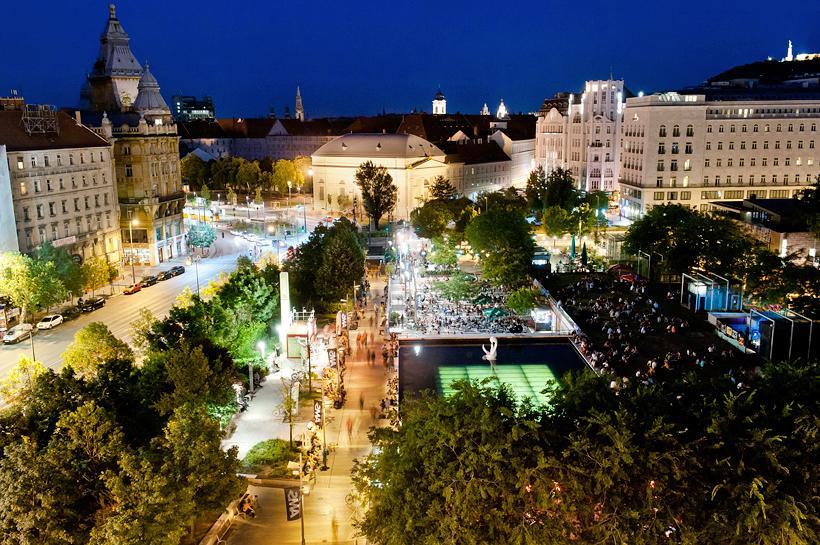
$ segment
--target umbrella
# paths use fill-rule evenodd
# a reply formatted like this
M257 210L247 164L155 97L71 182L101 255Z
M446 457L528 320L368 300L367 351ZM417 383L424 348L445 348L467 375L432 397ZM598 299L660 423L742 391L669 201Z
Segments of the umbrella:
M487 304L491 302L491 298L489 296L485 295L480 295L475 298L474 297L473 303L476 304Z
M588 262L588 256L586 243L584 241L582 248L581 257L581 261L582 265L586 266Z
M576 235L572 234L570 250L570 258L574 260L576 256L576 249L575 236Z

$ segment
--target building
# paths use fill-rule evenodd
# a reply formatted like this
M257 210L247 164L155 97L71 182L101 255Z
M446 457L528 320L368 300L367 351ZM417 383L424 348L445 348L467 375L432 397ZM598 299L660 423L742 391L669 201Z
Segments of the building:
M459 193L475 201L481 193L503 189L512 185L512 161L496 141L482 142L476 142L469 140L450 141L445 145L447 169L446 175ZM430 196L426 195L425 200Z
M808 227L799 199L764 199L750 198L739 201L713 201L712 206L740 223L750 235L781 257L796 254L795 261L799 264L807 262L817 265L817 239Z
M98 56L81 90L80 109L114 112L127 111L131 107L138 94L138 86L142 73L142 67L131 51L129 44L130 40L117 17L114 4L110 4L108 21L100 37L100 47Z
M299 86L298 85L296 90L295 105L295 119L301 122L305 121L305 115Z
M19 250L13 200L12 197L12 188L7 155L6 146L0 143L0 252L15 252Z
M434 97L432 104L432 111L433 115L446 115L446 99L440 88Z
M539 113L535 140L535 165L543 167L547 172L560 168L569 169L579 188L588 191L616 191L619 177L621 148L620 143L622 117L624 102L624 81L611 79L605 80L594 80L585 82L584 91L579 94L558 94L552 99L546 100Z
M620 181L620 213L627 218L638 218L657 204L677 203L701 210L709 210L713 201L790 198L809 185L820 172L817 144L820 139L820 94L813 90L795 86L772 88L705 88L691 94L671 92L627 99L624 114Z
M43 106L27 105L21 110L0 110L0 156L5 156L0 171L0 197L2 212L0 219L2 247L29 253L47 241L82 259L97 255L115 263L120 261L119 215L110 143L65 113ZM13 204L13 215L7 212Z
M174 95L172 98L172 107L174 119L178 122L205 119L215 119L215 110L212 97L206 95L200 99L194 96Z
M128 37L116 17L115 9L111 4L107 26L101 37L101 54L94 66L94 71L81 95L81 103L90 106L88 110L77 112L77 117L113 147L117 193L120 209L119 226L122 234L123 254L127 261L154 265L186 252L182 212L185 198L180 178L179 137L168 106L161 94L159 85L147 64L142 70L131 52ZM112 100L118 107L112 109Z
M448 169L445 152L431 143L414 135L374 133L350 133L336 138L319 148L312 156L312 163L314 183L314 208L331 209L347 208L355 202L361 203L361 194L355 180L355 174L362 162L371 161L387 169L398 189L398 200L392 217L407 219L411 211L427 198L428 187L436 176L448 176Z

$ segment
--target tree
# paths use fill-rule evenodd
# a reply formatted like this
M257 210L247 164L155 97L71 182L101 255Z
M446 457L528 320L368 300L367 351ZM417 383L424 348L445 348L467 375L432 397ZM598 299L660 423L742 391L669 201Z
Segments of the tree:
M410 217L411 223L421 237L430 239L441 236L447 227L448 223L453 220L452 212L448 206L443 201L434 200L426 203L420 207L413 210Z
M376 166L371 160L360 165L354 176L361 193L364 206L367 213L371 220L371 230L378 229L379 222L383 215L392 212L396 205L398 196L398 189L386 168L382 166Z
M343 224L339 221L329 232L323 245L322 254L322 263L316 271L315 290L326 300L337 301L348 293L353 284L360 282L365 272L364 268L365 254L359 242L357 234L349 222Z
M579 196L571 172L568 170L559 168L550 172L546 181L546 192L543 198L543 207L559 206L567 211L572 210L578 204Z
M528 212L528 207L526 199L520 194L517 189L511 186L505 189L492 192L486 192L479 194L476 200L477 205L484 211L495 209L501 209L520 213L522 216Z
M0 380L0 396L7 404L20 398L26 398L30 392L34 382L38 377L46 372L46 369L41 362L33 360L25 356L21 356L17 363L9 370L8 374L4 379Z
M446 202L454 199L457 197L457 193L456 189L450 181L450 180L440 175L435 177L429 189L432 199L438 200Z
M536 293L533 288L523 287L512 292L507 296L506 305L517 314L521 315L525 314L534 308L536 304Z
M460 271L457 271L445 281L433 281L433 287L445 298L454 302L467 301L473 298L479 292L479 286L475 280L475 278Z
M48 308L57 303L66 299L67 291L60 279L54 263L50 261L38 261L24 255L9 252L0 255L0 295L6 296L13 304L21 309L21 321L25 322L31 313Z
M84 281L81 267L64 248L56 248L49 242L45 242L36 248L33 256L36 261L41 262L50 262L54 263L57 275L60 280L69 294L73 296L81 296L83 292L83 287Z
M137 311L137 317L130 323L132 330L131 343L134 347L136 354L143 357L147 354L150 344L149 338L151 330L158 321L157 318L150 309L143 307Z
M208 169L208 165L194 153L190 153L180 160L180 175L183 183L194 187L198 187L203 184L206 178Z
M293 448L293 429L295 421L295 413L298 413L298 401L293 394L293 388L296 382L292 380L287 380L284 376L281 377L282 391L282 399L281 410L285 413L289 426L289 445L292 450Z
M226 197L227 201L228 202L235 206L237 203L237 195L232 186L229 186L228 189Z
M193 247L202 249L210 247L216 239L216 234L214 228L209 225L198 223L191 226L188 232L188 243Z
M255 191L255 196L253 202L257 205L262 205L264 204L264 200L262 196L262 187L257 187Z
M559 206L552 206L543 210L541 217L542 229L547 236L558 237L570 231L573 225L573 220L569 213Z
M535 170L531 171L527 179L525 193L530 210L540 210L544 209L548 187L546 174L542 166L539 165Z
M232 376L220 371L221 364L214 366L200 346L193 347L184 341L181 345L165 352L152 356L151 367L161 368L165 384L154 405L161 415L167 415L187 405L193 406L200 402L204 404L210 403L219 404L227 402L232 392L230 380Z
M801 191L799 199L800 205L800 215L816 238L820 238L820 175L817 175L813 184L809 187Z
M228 157L221 158L211 163L211 177L217 187L229 187L237 183L237 176L239 168L245 161L239 158Z
M276 161L273 173L273 182L277 190L283 193L287 193L288 189L287 181L290 181L293 189L303 187L305 179L303 170L300 165L296 160L281 159Z
M473 249L479 253L484 276L496 285L515 286L525 283L531 267L535 246L529 226L521 211L490 207L492 208L472 219L465 232L465 236Z
M432 263L439 266L449 268L456 268L458 261L458 255L455 246L455 241L451 238L436 237L432 241L432 247L428 259Z
M133 361L133 353L128 344L115 337L104 323L98 322L93 322L76 332L73 343L68 346L62 355L64 365L72 369L77 376L87 380L96 377L97 371L103 363L113 360L120 360Z
M97 256L92 256L84 261L82 265L83 288L87 291L92 291L92 295L98 289L111 283L116 277L118 273L116 267L104 258Z
M249 192L258 185L261 172L258 162L253 161L243 161L239 165L236 175L236 183L245 187L246 191Z
M206 206L210 203L212 198L210 190L206 184L203 184L200 191L200 195L205 202Z

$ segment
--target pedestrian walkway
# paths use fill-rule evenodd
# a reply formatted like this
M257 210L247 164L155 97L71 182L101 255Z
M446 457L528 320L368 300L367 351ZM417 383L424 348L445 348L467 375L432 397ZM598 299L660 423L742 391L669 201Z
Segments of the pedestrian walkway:
M367 433L372 425L384 425L385 420L374 420L372 408L377 407L385 394L387 373L382 365L368 363L367 350L377 350L381 340L378 334L378 323L374 318L372 327L370 319L374 314L372 303L360 321L361 328L353 333L354 340L358 331L373 333L376 346L371 345L366 349L358 349L353 341L353 355L348 359L345 377L347 401L343 409L330 411L326 432L328 444L336 443L337 447L328 458L329 470L318 473L310 492L304 499L305 544L366 544L363 538L356 538L351 522L352 511L346 499L352 490L350 475L355 459L367 455L371 448ZM240 520L227 539L228 545L301 544L300 521L286 521L284 493L281 488L250 486L250 493L259 495L257 518ZM247 444L275 436L287 438L287 424L282 437L280 425L271 415L270 408L277 398L263 391L276 391L265 385L242 418L233 438L226 441L225 445L237 444L240 448ZM374 292L381 293L384 283L371 281ZM302 421L295 428L302 430L306 421Z

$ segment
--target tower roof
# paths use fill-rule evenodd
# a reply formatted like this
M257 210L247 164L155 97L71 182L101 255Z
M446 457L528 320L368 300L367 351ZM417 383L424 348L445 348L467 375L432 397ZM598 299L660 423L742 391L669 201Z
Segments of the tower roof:
M170 110L163 98L160 92L160 88L156 79L150 71L148 63L144 67L138 87L138 94L134 104L134 109L142 114L157 115L162 115L169 114Z
M440 88L439 88L434 98L434 100L445 100L445 96Z
M142 68L130 50L128 33L126 33L116 15L116 9L114 4L109 4L109 17L100 38L100 49L98 57L94 64L92 76L125 76L140 77Z

